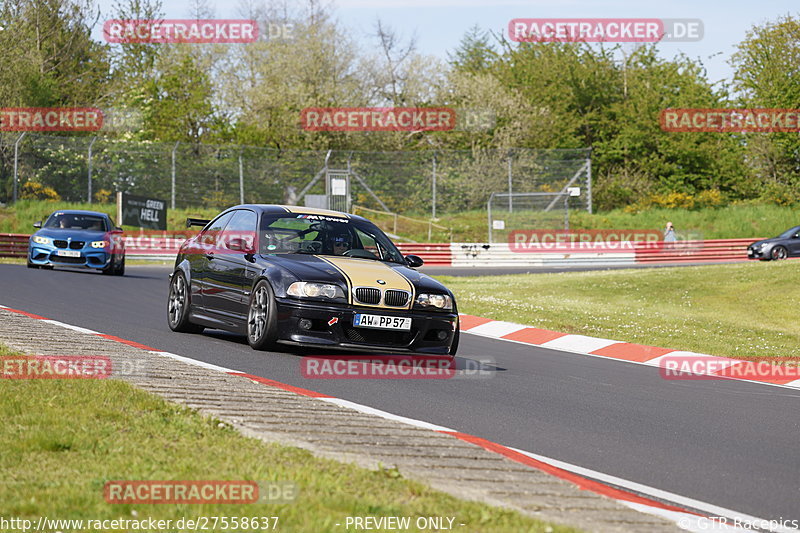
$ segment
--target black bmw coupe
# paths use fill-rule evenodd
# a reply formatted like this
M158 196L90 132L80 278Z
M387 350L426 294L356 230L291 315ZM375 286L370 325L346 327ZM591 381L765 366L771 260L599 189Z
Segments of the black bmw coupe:
M226 210L210 221L189 219L188 225L204 225L199 234L187 240L180 249L171 275L168 306L168 325L175 332L200 332L205 328L222 329L246 335L249 343L254 349L271 349L276 343L377 352L433 354L455 356L459 341L458 316L454 295L444 285L415 269L423 264L421 257L410 255L405 257L381 230L365 218L340 212L292 206L266 205L239 205Z

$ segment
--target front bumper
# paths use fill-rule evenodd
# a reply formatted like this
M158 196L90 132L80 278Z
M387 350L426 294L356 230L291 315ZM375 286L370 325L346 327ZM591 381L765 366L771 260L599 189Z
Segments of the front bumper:
M764 259L769 258L769 254L765 253L767 249L766 247L762 249L763 248L757 247L748 247L748 259Z
M101 248L91 248L91 246L84 246L84 248L77 250L57 248L56 246L31 243L29 247L28 257L30 262L35 265L44 266L57 266L80 267L99 269L106 268L115 255L110 252ZM58 256L59 251L77 252L79 255L76 257Z
M415 310L400 310L325 304L321 302L308 302L285 298L276 298L279 342L290 344L362 351L378 351L390 353L420 353L442 355L448 354L458 325L458 314L450 312L427 312ZM356 313L363 313L389 316L410 317L412 322L410 331L400 331L354 327L353 318ZM301 318L310 321L311 327L306 329L300 326Z

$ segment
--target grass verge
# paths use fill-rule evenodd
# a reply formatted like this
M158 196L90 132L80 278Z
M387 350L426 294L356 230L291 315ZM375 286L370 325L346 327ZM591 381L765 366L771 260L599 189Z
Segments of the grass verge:
M800 330L797 326L796 302L800 299L800 261L731 264L711 266L620 270L479 277L439 277L456 295L460 312L552 330L736 358L759 360L800 360Z
M746 204L696 210L655 208L627 214L623 209L593 214L574 210L570 212L570 228L575 229L639 229L662 230L668 220L673 222L679 234L689 232L705 239L774 237L789 227L800 224L800 207ZM56 209L84 209L104 212L116 217L114 204L52 202L35 200L21 200L17 204L0 209L0 233L33 233L32 223L44 218ZM429 236L427 223L430 212L408 213L419 220L395 219L387 215L363 213L384 230L418 242L451 242L450 232L433 228ZM436 223L452 229L452 242L485 242L488 238L487 213L484 209L442 215ZM495 218L504 219L507 230L563 227L563 215L560 211L534 217L528 212L515 210L514 213L496 213ZM186 217L213 218L221 209L198 207L168 210L167 230L185 230ZM507 238L506 232L497 230L493 240L500 242ZM139 228L125 227L128 232Z
M0 436L0 472L0 516L37 520L41 516L62 519L172 519L222 516L233 517L278 516L278 530L304 532L338 530L335 525L349 516L453 516L465 531L546 531L565 532L574 530L537 521L512 511L461 500L400 477L396 470L373 471L315 457L306 451L244 437L230 427L115 380L0 380L0 412L5 413ZM299 485L299 495L295 503L279 505L110 505L103 500L103 486L107 480L232 480L291 481ZM12 353L0 345L0 356Z

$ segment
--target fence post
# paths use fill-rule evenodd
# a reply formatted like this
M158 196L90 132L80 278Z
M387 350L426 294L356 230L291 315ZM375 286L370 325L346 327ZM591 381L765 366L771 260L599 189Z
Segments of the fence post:
M172 151L171 176L171 208L175 210L176 192L176 151L180 142L176 142L174 147Z
M512 153L509 149L508 156L508 189L509 199L508 201L509 213L513 212L512 179Z
M87 203L92 204L92 153L93 155L92 149L94 144L98 137L96 135L91 141L88 148L88 182L87 199Z
M239 174L240 204L244 204L244 189L243 170L243 166L242 155L240 151L238 159L239 165Z
M436 220L436 204L437 200L436 196L437 166L436 156L436 152L434 149L433 153L432 168L432 214L431 218ZM430 232L429 230L429 236ZM430 235L429 239L430 240Z
M588 210L589 214L593 214L592 195L592 187L591 164L591 150L587 159L587 196Z
M431 242L432 236L432 221L429 221L428 224L428 242Z
M398 217L397 213L394 213L394 215L393 220L394 218L393 227L393 232L396 236L397 234L397 223Z
M21 141L25 136L27 132L23 132L18 138L15 143L14 148L14 160L13 183L13 192L12 203L16 203L18 195L18 146Z

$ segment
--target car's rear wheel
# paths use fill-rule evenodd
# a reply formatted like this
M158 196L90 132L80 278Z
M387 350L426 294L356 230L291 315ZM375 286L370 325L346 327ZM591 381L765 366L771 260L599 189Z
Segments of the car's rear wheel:
M278 335L277 322L277 310L274 296L271 287L267 281L262 280L257 283L250 296L247 323L247 340L252 348L258 350L266 350L274 347Z
M205 327L189 322L190 291L183 272L176 272L173 276L170 285L168 308L168 322L170 329L177 332L192 333L201 333Z
M787 258L788 254L787 249L782 246L777 246L772 249L770 256L772 260L782 260Z

